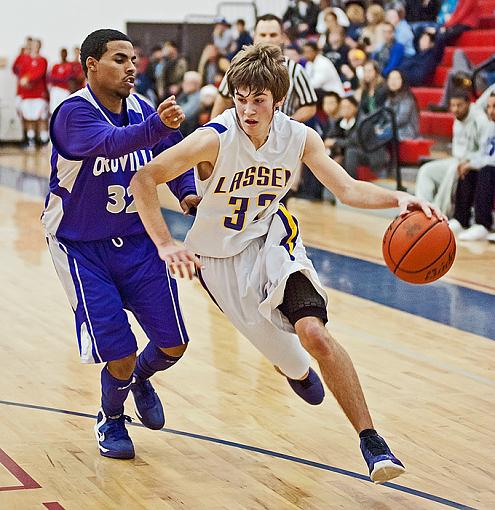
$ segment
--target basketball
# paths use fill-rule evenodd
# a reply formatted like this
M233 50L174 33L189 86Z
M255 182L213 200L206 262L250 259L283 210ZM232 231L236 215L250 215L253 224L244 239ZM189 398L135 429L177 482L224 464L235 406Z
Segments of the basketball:
M421 211L413 211L405 216L396 218L390 225L384 234L382 246L383 256L388 268L399 278L407 282L415 284L423 284L433 282L446 274L454 262L456 250L456 244L454 236L446 221L441 221L435 216L429 218Z

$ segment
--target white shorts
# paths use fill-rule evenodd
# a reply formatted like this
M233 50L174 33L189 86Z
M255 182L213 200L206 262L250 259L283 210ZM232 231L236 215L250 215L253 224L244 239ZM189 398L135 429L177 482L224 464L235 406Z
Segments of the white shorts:
M297 221L286 211L275 214L266 237L253 240L241 253L229 258L200 257L204 269L200 272L202 281L211 296L237 329L262 353L287 376L298 379L304 376L310 366L310 356L302 346L293 327L288 320L277 308L283 301L286 282L291 274L300 271L308 278L327 303L327 297L314 268L306 253L298 232ZM292 220L283 218L287 214Z
M37 98L32 99L23 99L21 105L21 113L24 120L29 121L33 121L46 120L48 117L48 103L45 99Z
M53 86L50 90L50 105L49 110L51 115L57 107L70 95L69 91L61 87Z

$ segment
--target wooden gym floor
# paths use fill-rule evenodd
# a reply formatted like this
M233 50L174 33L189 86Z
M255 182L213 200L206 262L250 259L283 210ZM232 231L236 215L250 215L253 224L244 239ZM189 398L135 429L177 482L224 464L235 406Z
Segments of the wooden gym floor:
M404 285L386 271L380 256L382 234L391 219L324 204L292 200L289 207L299 219L303 237L325 284L329 285L330 329L348 350L359 372L376 425L408 469L406 475L383 487L370 484L355 434L330 394L322 405L314 408L302 402L262 356L230 325L196 282L180 281L181 303L192 342L182 362L153 380L166 406L167 428L161 431L146 430L137 421L129 428L138 454L133 461L116 461L99 457L92 429L98 408L100 367L79 365L72 314L48 254L39 221L48 172L48 150L27 154L15 148L0 149L0 261L1 267L0 322L1 381L0 404L0 506L1 510L183 509L189 510L246 509L379 509L495 508L494 472L495 332L495 246L484 243L460 244L454 268L440 283L422 287ZM167 213L179 237L185 225L179 214ZM165 191L163 205L177 209ZM132 320L142 347L145 337ZM135 417L130 398L126 412Z

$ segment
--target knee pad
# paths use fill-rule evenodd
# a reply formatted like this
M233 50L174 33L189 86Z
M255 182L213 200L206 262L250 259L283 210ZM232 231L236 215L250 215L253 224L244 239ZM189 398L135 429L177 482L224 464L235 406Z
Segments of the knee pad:
M302 272L297 272L290 275L286 283L283 303L277 308L286 316L290 323L294 326L297 321L304 317L319 317L325 325L328 321L327 312L324 299L317 291L309 279Z

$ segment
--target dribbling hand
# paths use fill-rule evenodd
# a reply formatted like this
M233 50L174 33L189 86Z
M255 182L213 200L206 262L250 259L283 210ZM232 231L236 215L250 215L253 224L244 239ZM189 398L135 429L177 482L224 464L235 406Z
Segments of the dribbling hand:
M180 106L176 104L175 96L172 95L164 100L157 108L157 112L159 115L162 122L168 127L172 129L178 129L180 125L185 118L185 116Z
M169 244L157 247L160 258L166 262L170 271L174 276L177 275L183 278L187 275L191 281L194 275L193 267L195 266L200 270L202 267L200 260L191 252L184 247L176 245L173 241Z
M398 205L400 209L399 216L403 216L411 211L418 210L422 210L427 217L429 218L433 215L437 217L440 221L446 221L448 220L436 206L422 199L416 197L407 193L400 193L398 201Z

